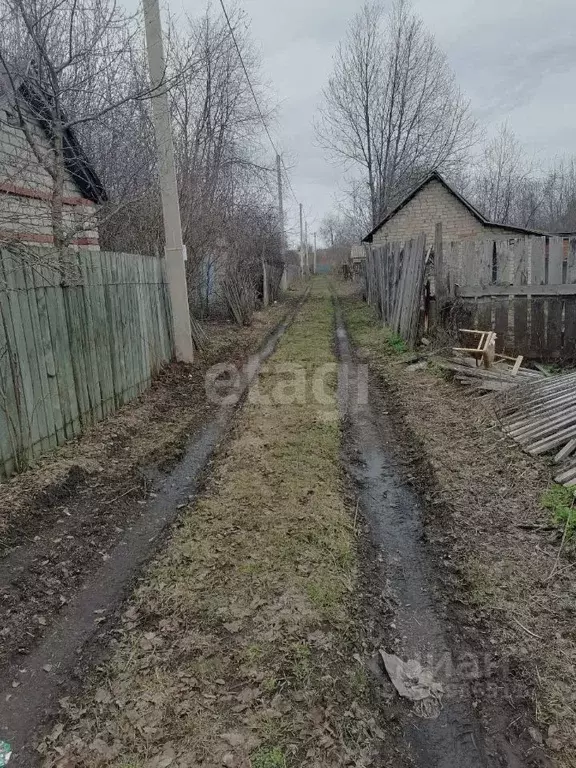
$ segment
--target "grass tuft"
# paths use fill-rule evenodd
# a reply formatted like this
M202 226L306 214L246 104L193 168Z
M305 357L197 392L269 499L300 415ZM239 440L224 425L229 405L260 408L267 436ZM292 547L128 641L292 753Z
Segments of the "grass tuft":
M387 356L394 356L408 352L406 342L396 333L382 323L375 310L368 305L343 296L340 300L344 310L348 331L356 346L361 347L367 347L375 353Z
M285 768L286 764L284 753L281 748L277 747L267 748L258 750L251 759L252 768Z
M541 500L542 507L548 510L552 513L552 518L554 523L559 525L566 529L566 539L571 538L576 530L576 510L575 506L576 500L574 489L557 484L552 484L543 494Z

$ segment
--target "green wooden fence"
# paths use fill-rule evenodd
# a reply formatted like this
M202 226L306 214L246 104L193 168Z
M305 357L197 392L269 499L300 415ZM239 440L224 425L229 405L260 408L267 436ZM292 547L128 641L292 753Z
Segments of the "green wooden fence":
M89 251L69 254L62 259L39 249L21 254L0 251L0 480L29 465L35 458L80 433L146 389L153 375L163 363L171 359L173 350L168 296L162 261L139 255Z

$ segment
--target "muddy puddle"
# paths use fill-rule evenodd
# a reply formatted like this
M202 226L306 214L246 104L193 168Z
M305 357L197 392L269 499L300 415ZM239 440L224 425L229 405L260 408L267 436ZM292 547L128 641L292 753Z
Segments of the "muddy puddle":
M480 659L459 643L457 630L448 620L438 592L438 581L432 559L423 538L424 507L419 495L405 480L386 403L376 388L367 386L367 370L356 365L340 310L336 302L336 346L340 363L339 396L347 430L349 470L356 485L360 510L368 528L372 546L376 548L378 577L385 586L386 598L392 609L393 621L387 619L386 646L381 649L404 660L417 660L443 688L440 694L425 701L413 703L398 696L404 744L416 765L422 768L479 768L483 766L523 766L523 761L516 759L506 745L498 744L487 734L476 712L472 687L485 672L484 665L490 660ZM387 674L380 658L374 665L389 687Z

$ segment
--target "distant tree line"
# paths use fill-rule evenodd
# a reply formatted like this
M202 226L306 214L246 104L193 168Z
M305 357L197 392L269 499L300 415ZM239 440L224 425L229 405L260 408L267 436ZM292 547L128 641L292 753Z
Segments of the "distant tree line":
M461 172L455 180L456 184L487 217L496 222L527 227L549 232L567 232L576 230L576 157L557 157L543 166L537 162L522 145L506 122L498 127L494 138L482 143L478 157L470 159L465 175Z
M337 214L327 217L322 231L326 245L335 238L353 243L380 221L416 184L434 170L439 170L487 216L494 221L552 231L567 231L576 228L576 158L559 158L543 169L531 159L507 124L500 126L494 136L488 139L457 84L444 53L406 0L395 0L390 7L377 0L368 0L356 14L335 54L332 74L324 90L323 105L316 126L317 135L331 158L345 167L348 179Z

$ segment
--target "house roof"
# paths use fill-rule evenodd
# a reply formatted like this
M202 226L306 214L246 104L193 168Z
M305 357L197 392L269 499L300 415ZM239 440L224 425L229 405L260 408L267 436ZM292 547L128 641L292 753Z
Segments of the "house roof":
M107 201L107 195L103 184L99 178L92 164L83 150L73 130L69 127L64 131L63 142L63 152L65 165L68 172L84 197L98 204ZM41 126L49 140L53 140L53 132L50 108L45 94L30 86L24 80L19 89L20 93L33 110Z
M488 219L464 197L453 188L443 177L438 171L434 171L426 177L391 211L380 221L362 241L368 243L372 242L373 235L388 221L392 218L406 205L411 201L422 188L432 181L437 181L443 185L447 191L455 197L483 225L508 231L512 231L524 234L542 234L541 232L521 227L493 222Z
M108 198L103 184L99 178L92 164L83 150L72 128L67 128L64 133L63 140L63 152L66 169L81 193L83 197L98 204L106 202ZM40 90L25 79L21 79L16 91L31 109L47 138L52 141L54 136L48 95ZM6 82L7 76L4 70L0 75L0 92L10 93L12 86Z

